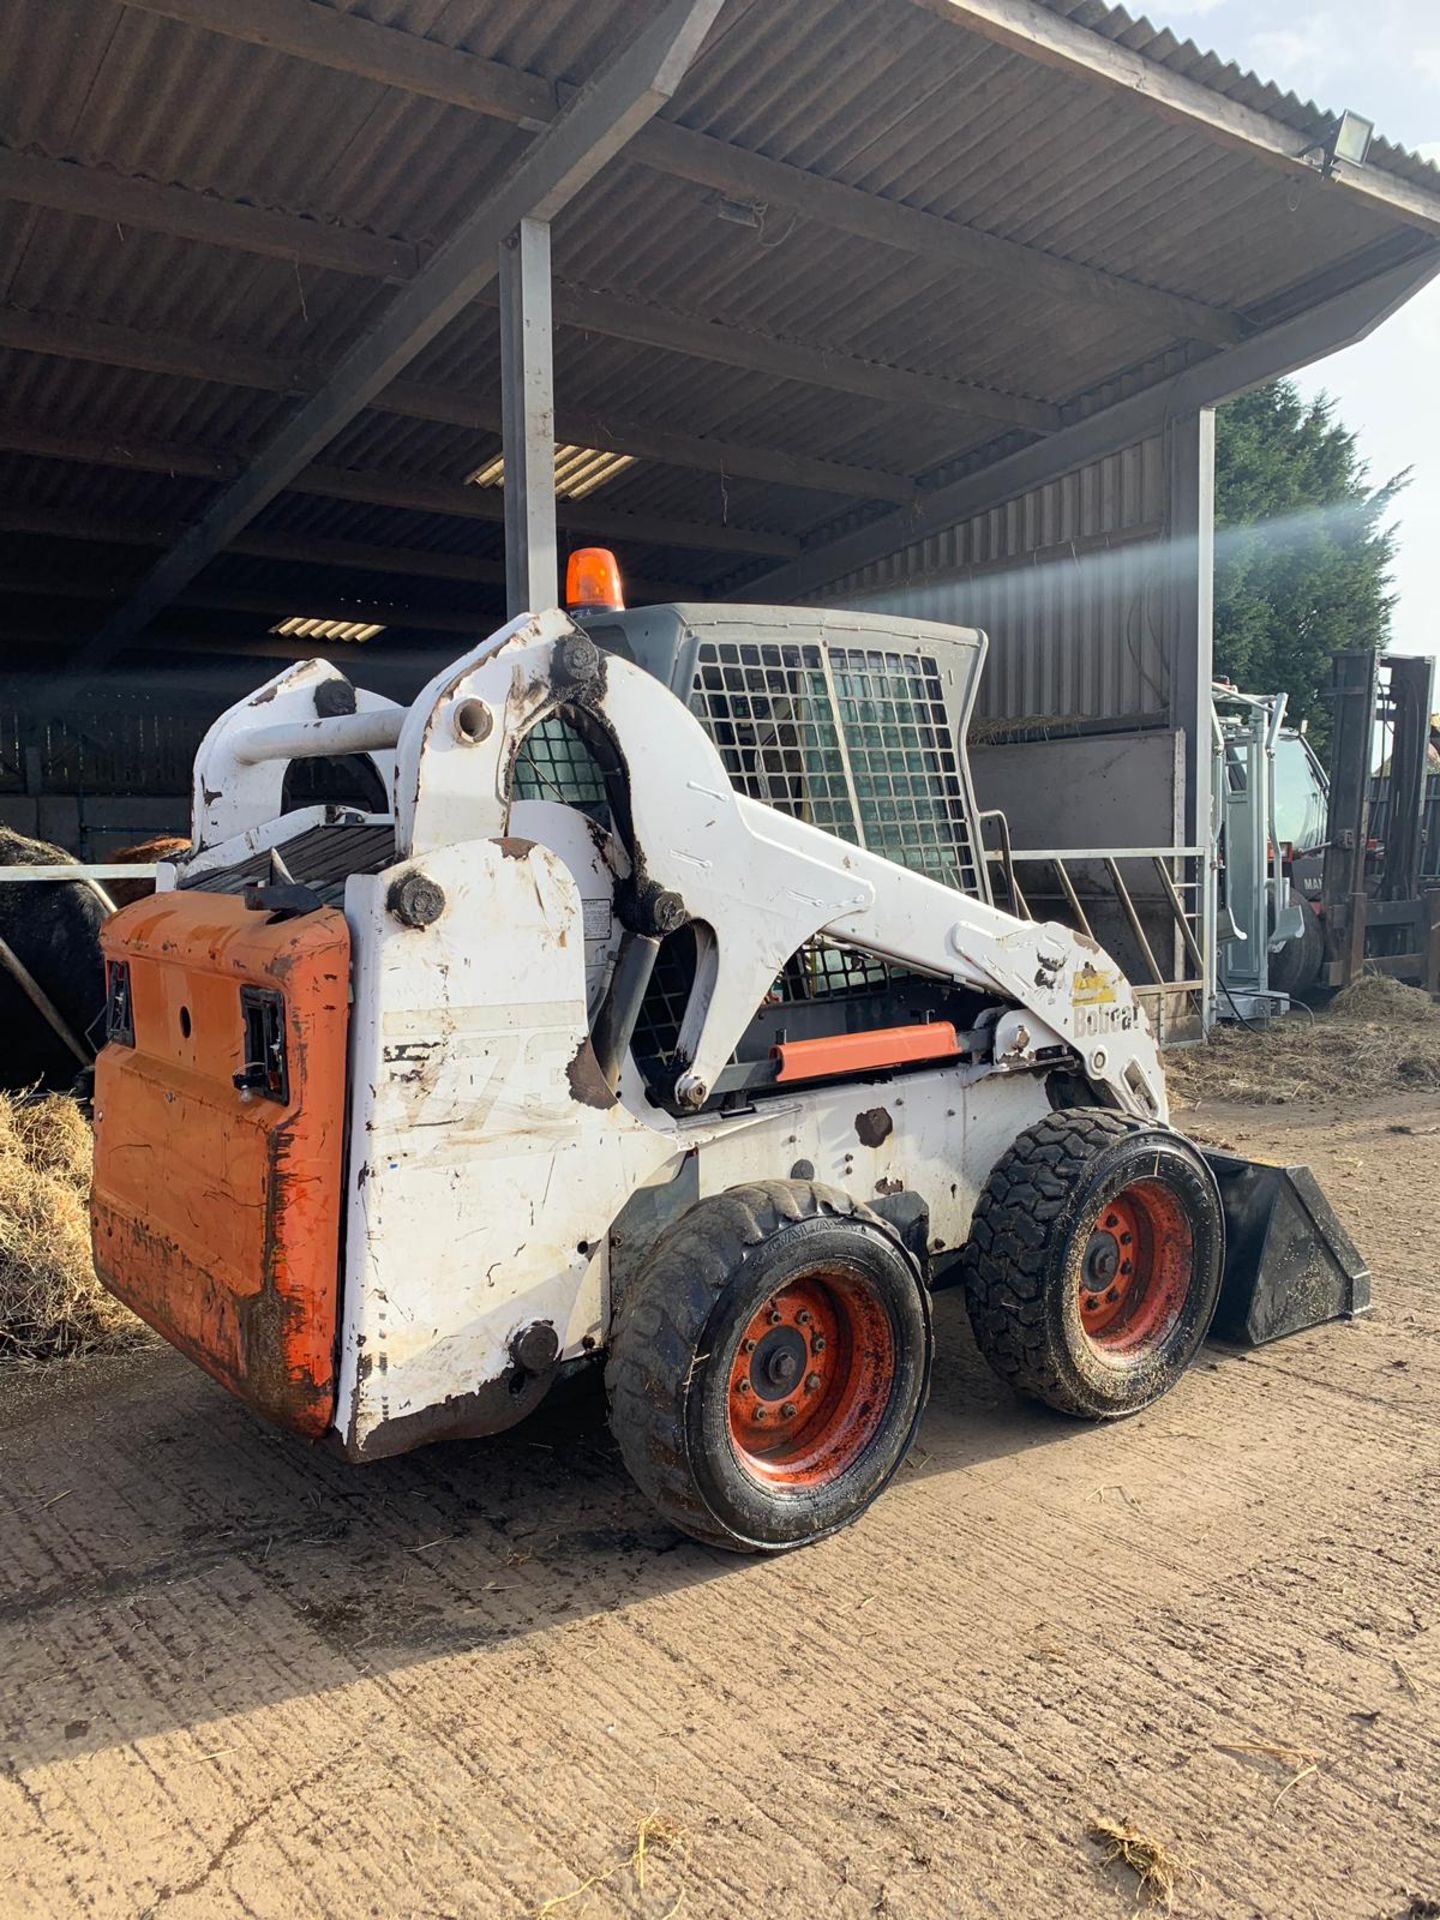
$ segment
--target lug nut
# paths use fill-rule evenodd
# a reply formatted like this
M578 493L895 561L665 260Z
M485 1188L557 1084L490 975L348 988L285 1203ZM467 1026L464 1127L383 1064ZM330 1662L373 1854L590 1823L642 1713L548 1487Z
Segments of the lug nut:
M815 1335L812 1341L812 1351L817 1354L823 1352L826 1347L826 1340L824 1335Z
M796 1404L786 1402L781 1409L782 1418L789 1419L794 1418L797 1412Z
M821 1378L818 1374L812 1373L807 1378L806 1383L806 1390L811 1393L819 1391L822 1384Z
M735 1390L738 1394L743 1395L747 1394L751 1391L750 1382L743 1378L736 1383Z
M1105 1298L1112 1303L1118 1300L1119 1296L1117 1289L1111 1288Z
M758 1406L754 1409L753 1418L756 1422L763 1422L766 1418L766 1409L762 1406Z
M801 1308L797 1314L797 1320L800 1325L807 1326L811 1324L813 1316L809 1310Z
M780 1311L776 1308L771 1307L768 1317L769 1323L773 1326L781 1323L783 1317Z
M757 1344L755 1340L746 1338L742 1343L741 1351L748 1354L754 1352Z

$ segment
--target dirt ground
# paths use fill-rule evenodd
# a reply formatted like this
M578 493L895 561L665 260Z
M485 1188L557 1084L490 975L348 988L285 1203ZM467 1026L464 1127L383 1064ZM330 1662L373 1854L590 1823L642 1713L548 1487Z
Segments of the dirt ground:
M1312 1164L1375 1267L1376 1314L1243 1356L1213 1349L1169 1398L1125 1426L1091 1430L1015 1404L977 1360L956 1295L941 1297L937 1382L915 1461L861 1524L820 1547L770 1563L738 1561L684 1542L655 1521L626 1480L597 1414L584 1406L494 1441L353 1470L274 1435L168 1350L53 1368L0 1384L0 1913L17 1916L423 1916L700 1917L1121 1916L1136 1911L1137 1881L1086 1835L1094 1817L1130 1819L1189 1863L1175 1898L1179 1914L1381 1919L1439 1911L1440 1753L1440 1300L1434 1219L1440 1184L1440 1100L1432 1095L1352 1109L1201 1107L1179 1119L1209 1140ZM644 1861L635 1861L637 1823L654 1813Z

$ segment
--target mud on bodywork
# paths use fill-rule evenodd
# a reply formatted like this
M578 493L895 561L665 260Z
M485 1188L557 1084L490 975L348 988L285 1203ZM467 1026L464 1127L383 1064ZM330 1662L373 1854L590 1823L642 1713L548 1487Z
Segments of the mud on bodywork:
M580 1043L566 1070L567 1081L575 1101L603 1110L616 1104L616 1096L607 1083L600 1069L591 1039L588 1034Z
M339 1443L339 1450L349 1459L363 1463L391 1457L434 1442L483 1438L500 1433L524 1419L537 1408L553 1384L557 1368L534 1374L512 1363L495 1379L429 1406L383 1420L356 1437L356 1424L352 1419L349 1436Z

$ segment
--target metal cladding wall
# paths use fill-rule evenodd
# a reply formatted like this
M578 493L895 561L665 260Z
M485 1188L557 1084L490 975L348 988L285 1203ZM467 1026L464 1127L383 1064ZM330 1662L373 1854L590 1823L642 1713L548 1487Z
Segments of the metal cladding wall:
M1054 480L836 582L813 598L829 605L885 611L986 629L992 644L976 707L979 722L1007 719L1122 719L1140 723L1168 718L1170 687L1165 625L1172 551L1167 536L1167 465L1164 439L1157 436Z

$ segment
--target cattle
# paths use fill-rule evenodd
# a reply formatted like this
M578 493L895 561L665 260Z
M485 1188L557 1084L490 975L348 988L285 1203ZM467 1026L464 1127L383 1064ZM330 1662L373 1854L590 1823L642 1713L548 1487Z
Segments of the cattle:
M0 1057L0 1087L12 1092L38 1086L55 1091L69 1090L100 1042L106 991L98 934L108 910L94 888L82 881L5 882L0 878ZM61 849L0 827L0 873L8 866L66 864L73 858ZM53 1019L39 1008L4 951L13 956L50 1008ZM73 1047L57 1028L57 1022L75 1041Z
M177 861L190 853L192 844L188 838L162 835L106 855L106 862L145 865ZM154 880L147 878L111 878L105 882L105 888L117 908L130 904L154 892Z

